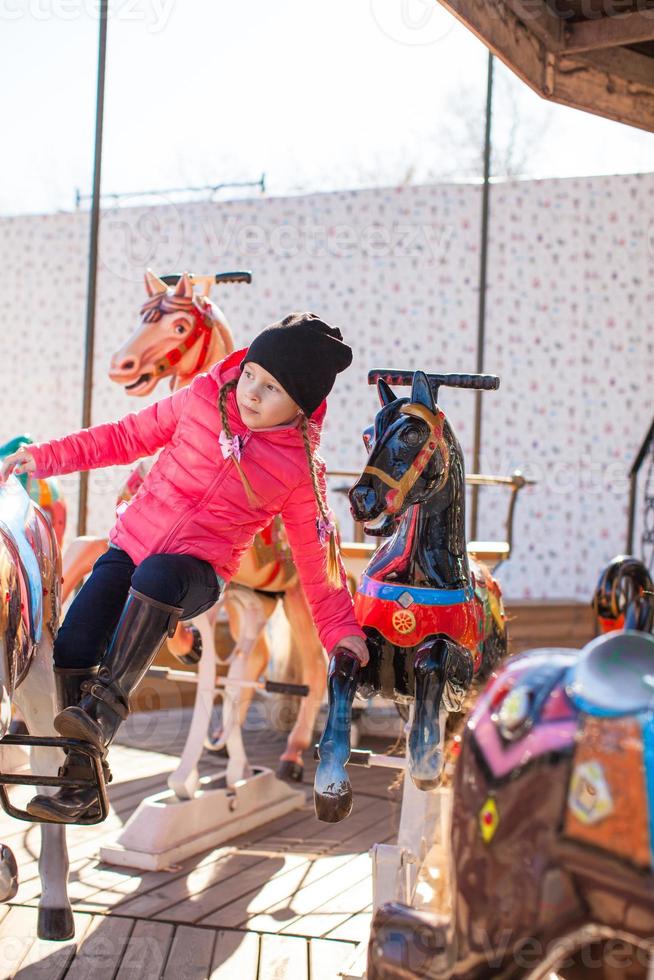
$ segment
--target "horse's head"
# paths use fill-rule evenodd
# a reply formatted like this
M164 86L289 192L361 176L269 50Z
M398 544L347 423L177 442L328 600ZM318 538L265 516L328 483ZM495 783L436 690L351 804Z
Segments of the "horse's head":
M376 415L374 426L364 432L364 442L369 452L368 462L362 475L349 493L352 514L355 520L367 522L367 531L383 534L409 506L422 502L443 487L448 480L450 467L450 448L444 432L446 425L445 416L435 403L429 380L423 372L415 372L410 398L398 398L384 380L378 380L378 391L382 407Z
M184 274L173 289L169 287L149 270L144 275L148 298L142 307L140 324L127 341L112 357L109 373L111 380L122 385L127 394L142 396L149 394L161 378L171 377L170 389L180 387L207 366L234 350L234 341L227 321L221 310L206 297L195 294L190 276Z

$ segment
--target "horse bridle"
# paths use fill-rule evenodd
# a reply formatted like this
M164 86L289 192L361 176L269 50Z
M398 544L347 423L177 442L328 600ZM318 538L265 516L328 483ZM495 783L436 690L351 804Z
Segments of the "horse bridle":
M187 310L176 311L192 314L195 322L194 328L180 344L167 351L154 365L154 373L158 376L163 376L180 361L183 356L201 339L201 345L198 359L193 369L183 376L190 377L200 372L205 363L211 339L211 333L214 327L208 313L201 310L194 304Z
M421 419L429 427L429 435L412 463L400 480L396 480L388 474L374 466L367 465L364 470L364 474L373 475L393 491L392 503L387 503L386 511L390 515L395 514L401 509L408 494L424 471L435 450L439 447L443 460L443 474L434 492L440 491L445 485L449 477L450 461L449 447L443 437L445 414L438 409L434 412L422 404L415 403L402 406L400 413Z

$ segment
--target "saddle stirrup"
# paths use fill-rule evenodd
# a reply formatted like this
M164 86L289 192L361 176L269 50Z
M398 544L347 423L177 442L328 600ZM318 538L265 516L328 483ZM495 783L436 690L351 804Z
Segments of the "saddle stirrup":
M98 793L95 787L87 785L63 786L52 795L38 794L27 804L26 811L38 820L57 821L68 823L75 822L80 816L88 816L94 813L99 817ZM57 705L60 711L78 704L83 694L84 684L94 681L98 673L98 667L82 668L63 668L55 666L54 671ZM65 760L58 773L60 777L73 780L78 779L87 781L93 777L93 767L88 757L81 752L71 749L66 752ZM103 772L105 784L111 781L111 774L107 766L103 763Z

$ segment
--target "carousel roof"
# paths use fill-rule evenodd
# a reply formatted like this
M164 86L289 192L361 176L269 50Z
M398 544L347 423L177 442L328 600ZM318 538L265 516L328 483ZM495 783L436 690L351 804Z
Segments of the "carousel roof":
M441 4L473 31L503 62L544 98L654 132L654 0L540 0L440 0Z

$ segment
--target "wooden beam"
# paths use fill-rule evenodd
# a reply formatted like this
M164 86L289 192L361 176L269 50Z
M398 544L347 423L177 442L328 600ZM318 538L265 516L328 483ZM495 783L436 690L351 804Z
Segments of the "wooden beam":
M622 48L616 48L583 53L575 56L574 60L601 70L612 76L616 76L629 82L650 88L654 88L654 59L644 55Z
M648 41L654 39L654 9L648 9L567 24L565 30L564 52L571 55L578 53L616 47Z
M562 49L564 41L564 35L565 21L559 17L544 0L505 0L506 7L514 13L517 19L551 51L555 52Z
M649 82L645 57L632 52L602 52L602 57L614 53L626 56L619 64L629 65L626 77L617 72L608 80L606 64L595 64L589 55L561 58L552 52L545 43L529 31L526 25L503 0L438 0L441 4L464 24L516 74L537 93L546 99L649 131L654 133L654 83ZM602 60L599 51L591 57ZM637 64L640 73L638 78L634 78Z
M615 75L611 76L609 85L606 71L573 59L557 59L552 78L552 91L550 97L552 101L591 112L598 115L654 133L654 83L648 86L636 85Z
M654 83L650 83L643 62L647 59L632 52L614 52L623 56L633 55L640 60L629 59L630 71L626 78L609 71L604 65L593 63L589 54L578 58L560 58L532 33L503 0L440 0L441 5L461 21L495 54L532 89L544 98L642 129L654 133ZM637 63L641 74L632 80Z

